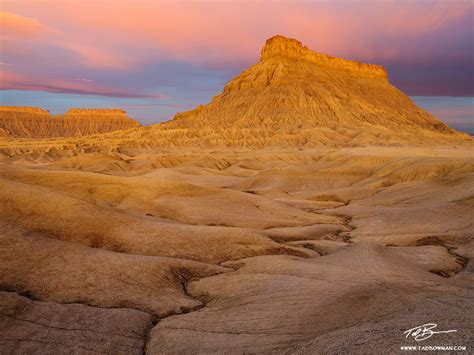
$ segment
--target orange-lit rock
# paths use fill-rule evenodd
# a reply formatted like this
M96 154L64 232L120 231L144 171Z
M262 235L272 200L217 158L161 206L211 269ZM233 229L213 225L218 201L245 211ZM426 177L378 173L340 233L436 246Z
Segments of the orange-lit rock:
M169 127L191 130L202 130L195 133L200 139L212 136L214 141L226 145L266 145L287 146L383 144L397 143L433 133L455 133L449 127L432 115L415 105L413 101L389 82L387 72L383 66L361 63L314 52L295 40L276 35L267 41L262 51L261 60L228 83L221 94L214 97L211 103L187 112L177 114Z
M280 57L298 60L303 60L311 62L319 66L339 70L344 70L354 75L369 77L385 78L388 79L388 73L384 67L376 64L368 64L360 62L338 58L315 52L305 46L298 40L288 38L278 35L268 39L261 53L261 61L276 57Z
M31 138L42 138L63 137L91 135L132 128L141 126L140 124L128 117L125 111L117 109L71 109L63 115L53 116L46 110L40 108L32 107L0 106L0 136L10 137Z

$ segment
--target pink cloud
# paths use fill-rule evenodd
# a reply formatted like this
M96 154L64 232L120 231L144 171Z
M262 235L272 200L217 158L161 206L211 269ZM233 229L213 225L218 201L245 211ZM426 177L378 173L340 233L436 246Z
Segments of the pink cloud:
M124 70L130 67L134 61L134 56L129 54L125 55L119 48L109 47L101 43L97 42L93 45L89 44L94 37L88 36L90 38L82 37L79 32L77 40L73 38L75 35L66 29L64 31L54 27L55 23L48 25L35 18L15 14L7 12L0 12L0 27L2 30L2 37L0 41L2 50L5 53L23 57L30 56L35 60L35 54L30 52L30 47L35 47L42 46L48 48L57 48L70 51L75 54L77 60L82 66L91 68L120 69Z
M296 37L315 49L332 54L375 57L380 49L379 37L420 36L434 29L444 26L473 7L472 1L443 1L419 2L408 1L358 2L350 3L334 1L304 2L282 2L266 1L241 3L237 1L213 2L161 2L122 0L112 4L102 1L86 1L72 0L67 2L56 0L38 2L33 0L16 1L4 0L4 7L23 14L33 13L49 26L60 29L65 35L60 44L77 52L83 59L83 64L98 67L125 68L143 64L149 59L161 56L188 61L220 61L249 60L255 58L265 39L277 33ZM400 55L399 48L385 48L382 55L390 57ZM142 55L148 51L148 58Z
M134 66L134 57L129 55L124 55L119 51L111 50L103 47L79 44L75 43L68 43L67 41L63 41L59 45L74 52L78 57L82 66L92 68L101 68L119 70L126 70L129 68Z
M0 70L0 90L20 90L43 91L54 93L63 93L80 94L130 98L151 98L160 99L167 97L163 95L143 93L124 90L98 85L89 80L78 80L75 78L49 78L35 77L5 70Z
M2 36L8 38L12 37L15 38L30 38L34 37L36 39L37 37L49 35L53 34L55 31L35 18L26 17L18 15L13 13L5 12L0 12L0 27L2 31Z
M181 61L203 66L240 68L257 60L265 39L278 33L299 39L314 50L333 55L375 62L386 60L401 62L409 58L412 62L423 63L430 59L434 50L420 46L417 40L431 32L448 26L474 7L471 0L445 1L325 1L236 1L159 1L137 0L104 1L60 0L2 0L2 8L7 11L0 18L2 25L10 35L1 40L2 52L8 55L8 63L24 62L25 73L34 74L38 57L44 58L41 63L53 62L42 75L45 82L63 65L75 72L92 70L133 73L149 65L158 65L162 61ZM54 56L56 52L68 53L67 61L58 64ZM22 40L21 44L12 40L13 36Z

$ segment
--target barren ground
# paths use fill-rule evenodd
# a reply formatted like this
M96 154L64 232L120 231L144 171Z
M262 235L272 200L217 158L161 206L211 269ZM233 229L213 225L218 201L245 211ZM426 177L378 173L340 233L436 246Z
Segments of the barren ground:
M69 151L64 147L39 151L3 150L0 160L0 353L101 353L122 354L195 353L397 353L403 345L464 345L472 350L474 330L473 248L474 162L472 146L456 147L383 147L319 149L244 150L240 149L122 149L114 151ZM439 330L456 329L457 333L437 334L421 343L405 338L404 330L426 323L437 323Z

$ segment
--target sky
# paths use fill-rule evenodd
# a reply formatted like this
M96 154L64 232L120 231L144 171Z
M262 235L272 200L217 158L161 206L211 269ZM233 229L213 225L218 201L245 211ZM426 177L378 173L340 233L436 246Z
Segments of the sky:
M54 113L62 113L71 107L122 108L146 125L171 119L176 112L185 111L207 102L221 91L226 82L259 60L260 52L267 38L279 34L298 39L315 51L345 58L384 65L388 69L391 82L413 98L415 102L455 128L474 133L474 1L470 0L315 0L311 1L285 0L198 0L192 1L126 0L0 0L0 104L44 107Z

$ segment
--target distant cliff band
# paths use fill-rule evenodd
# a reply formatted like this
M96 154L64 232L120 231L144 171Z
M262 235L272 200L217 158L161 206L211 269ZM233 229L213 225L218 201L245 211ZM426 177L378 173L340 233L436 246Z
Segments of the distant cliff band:
M63 115L52 115L46 110L40 108L32 107L0 106L0 137L25 138L43 138L66 137L92 135L133 128L141 126L140 123L130 118L125 111L118 109L71 109Z

